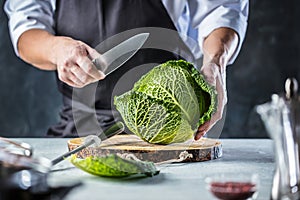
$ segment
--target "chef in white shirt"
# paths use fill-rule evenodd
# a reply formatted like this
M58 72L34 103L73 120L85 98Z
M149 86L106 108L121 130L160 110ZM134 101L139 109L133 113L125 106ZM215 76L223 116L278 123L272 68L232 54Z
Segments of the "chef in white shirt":
M210 120L199 127L194 139L200 139L222 116L224 107L227 101L226 86L226 67L234 62L239 52L246 33L248 13L248 0L242 0L125 0L35 0L7 0L4 8L9 18L9 24L10 34L16 55L26 62L42 70L55 70L57 74L58 89L62 93L64 106L60 114L61 118L60 123L49 128L47 135L61 137L77 137L78 133L74 121L72 113L72 92L74 88L84 88L93 83L98 83L94 105L86 105L96 109L98 123L104 128L110 126L116 120L113 114L112 101L112 92L118 79L133 67L147 63L162 63L168 60L183 58L173 52L167 52L160 49L142 49L119 69L107 77L93 65L92 59L101 56L94 48L100 43L113 36L133 29L135 34L155 27L164 30L172 30L179 34L175 37L164 38L168 44L174 45L174 50L179 47L196 58L200 57L202 61L201 66L197 66L208 82L216 88L218 95L218 102L217 111ZM88 120L88 109L82 111L82 124ZM155 38L159 38L159 32L150 34L149 41L155 42ZM187 37L193 39L198 44L188 42ZM172 40L169 44L166 40ZM88 135L89 131L83 133Z

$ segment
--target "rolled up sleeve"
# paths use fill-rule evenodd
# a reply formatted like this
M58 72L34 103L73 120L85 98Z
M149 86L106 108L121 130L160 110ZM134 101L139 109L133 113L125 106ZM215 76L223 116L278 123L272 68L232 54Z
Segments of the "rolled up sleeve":
M53 18L55 6L55 1L39 0L7 0L4 6L4 9L9 19L9 27L10 35L15 52L19 56L17 45L19 37L26 31L32 29L40 29L48 31L50 33L54 34L54 20Z
M248 0L194 0L190 0L189 3L190 4L191 22L192 27L198 30L198 40L201 50L202 48L204 39L214 30L221 27L227 27L235 30L238 35L239 39L239 43L237 48L234 54L230 59L228 64L232 64L240 51L243 42L245 37L247 27L248 11Z

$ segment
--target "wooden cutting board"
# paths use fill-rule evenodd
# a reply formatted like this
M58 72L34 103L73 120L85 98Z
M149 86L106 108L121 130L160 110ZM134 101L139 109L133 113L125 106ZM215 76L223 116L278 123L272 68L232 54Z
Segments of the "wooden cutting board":
M101 143L100 147L88 147L77 153L77 157L84 158L91 155L102 156L110 154L121 153L129 153L134 154L137 158L145 161L160 162L172 159L178 159L181 152L185 151L192 155L192 158L187 158L182 162L192 162L205 161L214 159L218 158L222 156L222 146L220 141L218 140L206 138L202 138L198 141L190 140L184 143L176 143L168 145L161 145L151 144L146 142L142 140L138 137L134 135L116 135L106 140ZM75 138L68 141L68 147L70 151L82 144L84 138Z

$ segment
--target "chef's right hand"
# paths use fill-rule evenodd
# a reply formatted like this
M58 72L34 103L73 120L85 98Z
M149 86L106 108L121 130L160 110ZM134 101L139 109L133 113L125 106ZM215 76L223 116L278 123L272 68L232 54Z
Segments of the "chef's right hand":
M97 69L95 65L92 62L93 59L101 57L101 55L97 51L86 44L80 41L67 37L56 37L55 45L54 49L56 49L54 53L56 62L57 70L59 79L69 85L73 87L81 88L91 83L96 82L100 80L105 78L105 74Z

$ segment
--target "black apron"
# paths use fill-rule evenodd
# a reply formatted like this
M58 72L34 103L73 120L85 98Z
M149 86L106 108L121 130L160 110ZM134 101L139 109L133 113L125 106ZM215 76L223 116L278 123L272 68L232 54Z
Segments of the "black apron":
M113 97L126 91L118 91L118 86L125 85L128 89L132 88L134 82L158 63L162 63L168 60L179 59L183 52L187 55L191 55L188 49L181 39L178 34L168 37L164 37L164 42L171 47L172 51L150 48L141 49L128 61L120 68L104 79L97 83L95 94L85 94L85 89L94 85L81 89L76 89L71 87L57 79L58 87L59 91L63 94L63 100L64 106L60 114L61 120L58 124L51 127L48 131L48 136L65 137L74 137L83 136L91 134L97 134L99 128L105 129L121 118L118 114L113 105ZM103 41L101 48L104 52L129 37L141 32L149 32L148 27L157 27L172 30L176 29L164 6L160 0L90 0L86 1L82 0L57 0L55 13L56 29L56 35L64 36L68 36L84 42L94 48ZM125 83L117 82L127 73L134 68L145 64L145 70L139 70L139 74L135 72L127 77ZM160 33L155 29L150 31L150 35L147 41L144 45L155 43ZM90 95L96 95L92 103L84 99ZM111 40L107 39L120 33L122 33L120 37L116 37ZM74 116L76 116L76 122L74 122Z

